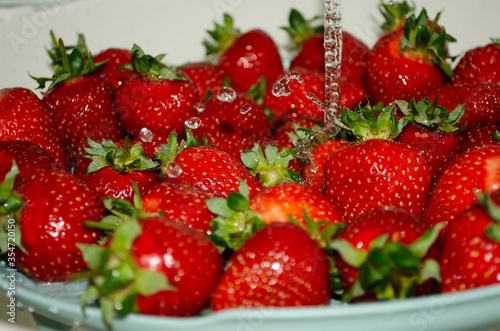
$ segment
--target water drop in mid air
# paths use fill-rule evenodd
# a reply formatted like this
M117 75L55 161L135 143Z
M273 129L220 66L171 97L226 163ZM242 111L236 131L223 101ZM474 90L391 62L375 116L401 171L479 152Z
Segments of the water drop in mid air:
M192 117L184 122L185 125L190 129L197 129L201 126L202 122L201 122L200 118L196 117Z
M195 106L195 107L198 112L199 113L203 112L205 110L205 106L202 102L198 102Z
M250 111L252 110L252 105L251 105L247 103L248 104L245 104L241 107L240 112L242 114L246 114Z
M287 96L291 94L291 92L289 84L292 79L296 80L300 83L303 83L303 79L300 75L300 73L295 71L291 71L284 76L273 84L272 92L274 96L279 97L283 96Z
M150 142L153 140L154 136L152 131L147 128L142 128L139 135L140 139L144 142Z

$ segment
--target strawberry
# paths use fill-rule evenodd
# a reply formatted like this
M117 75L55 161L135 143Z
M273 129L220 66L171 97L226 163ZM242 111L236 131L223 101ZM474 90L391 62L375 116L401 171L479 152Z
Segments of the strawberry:
M291 9L289 16L289 26L283 28L288 33L298 49L289 66L290 70L294 70L301 68L323 74L325 73L324 29L323 25L315 27L311 24L318 18L317 16L307 21L300 12L295 9ZM369 47L350 33L343 31L342 36L341 82L353 83L363 89L363 75L366 59L369 53Z
M208 192L225 197L232 191L237 191L240 179L244 180L250 188L251 195L255 194L262 189L262 185L247 169L240 160L235 158L228 153L214 146L202 145L197 145L196 139L192 140L178 142L175 134L170 136L169 144L154 158L162 160L162 182L172 182L188 184Z
M306 225L305 214L306 212L312 220L324 222L327 224L338 223L342 223L343 219L339 211L334 205L329 197L319 192L317 192L305 185L297 183L289 182L287 183L281 183L263 190L251 198L249 208L256 212L261 220L268 224L274 222L282 222L286 221L291 217Z
M147 189L158 181L158 175L156 171L159 167L159 164L153 161L146 156L139 142L131 145L130 139L127 136L124 141L116 143L110 140L103 140L101 144L89 139L89 147L85 149L87 153L86 158L78 162L75 167L73 172L74 176L86 183L100 198L114 198L125 199L133 203L134 195L134 190L131 181L137 184L140 194L144 193Z
M185 223L191 227L202 232L210 233L210 221L216 217L206 206L206 200L214 198L218 196L210 192L204 191L188 184L180 183L163 182L151 186L142 196L142 208L147 213L155 213L162 212L164 215Z
M258 105L256 101L245 94L236 92L231 89L227 88L210 97L204 103L204 110L197 115L200 122L199 127L192 127L194 135L201 140L204 135L209 143L228 153L234 157L239 159L241 153L247 149L252 147L254 142L271 136L269 122L261 106Z
M463 104L465 108L464 114L456 125L461 126L468 128L480 123L495 123L500 122L500 85L496 83L477 83L465 85L451 85L443 86L428 95L433 100L438 98L438 105L450 109L454 109L458 106Z
M462 141L460 146L460 150L465 151L469 151L476 148L481 147L488 145L500 145L500 124L490 123L484 123L482 124L478 124L469 128L469 129L462 133Z
M409 144L415 147L426 161L430 169L433 180L435 182L448 163L458 155L461 151L460 147L461 141L460 132L461 128L455 125L459 122L464 113L464 106L460 105L451 112L445 108L437 105L437 99L432 101L426 97L418 102L413 100L409 103L405 101L397 101L400 110L404 115L411 116L411 120L397 137L395 141Z
M98 221L103 215L103 209L99 200L84 184L67 172L59 169L47 168L36 171L23 177L13 186L15 176L18 172L15 164L3 184L3 193L2 202L6 208L1 212L9 218L16 220L15 225L17 233L16 266L20 271L39 281L51 282L68 280L73 276L87 269L87 265L83 259L76 243L86 243L90 245L96 245L102 236L100 231L86 227L81 224L85 220ZM5 194L9 195L7 201Z
M444 29L436 29L439 13L433 22L429 27L426 10L424 8L419 16L411 15L406 21L403 31L399 30L384 36L376 42L368 58L364 75L364 82L372 105L382 102L387 105L395 100L402 100L421 99L432 91L445 84L448 76L452 76L452 72L445 60L448 56L446 49L446 42L455 40L447 34Z
M491 39L491 43L468 50L462 57L453 70L454 75L451 81L451 84L459 85L485 82L500 83L500 67L497 60L500 58L500 39Z
M77 49L73 49L70 54L60 39L58 46L61 57L61 64L54 69L54 75L50 78L36 78L40 88L44 88L48 81L52 82L42 99L47 106L49 113L64 136L64 142L68 151L69 163L73 166L85 154L84 147L88 138L99 141L103 139L117 140L124 137L124 132L114 110L114 99L115 95L114 88L106 81L93 73L96 67L90 53L87 58Z
M123 85L129 78L131 73L129 70L121 70L120 67L125 65L130 64L131 52L129 49L117 48L109 48L102 51L94 56L94 62L99 63L105 62L105 64L96 69L95 73L103 77L107 81L116 89Z
M226 75L223 70L216 65L209 62L192 62L194 63L189 63L178 68L178 71L184 74L190 78L196 86L200 99L205 99L207 96L207 92L209 92L209 95L214 95L224 86L224 82Z
M328 197L301 184L290 182L281 183L264 189L252 197L249 193L248 185L244 181L240 181L238 191L229 193L227 198L215 198L207 200L206 204L210 211L217 215L210 224L212 231L210 236L220 247L232 250L239 249L247 239L263 226L276 222L293 222L307 229L309 233L320 245L325 246L329 235L342 225L342 218Z
M47 152L37 145L33 143L25 141L19 141L0 141L0 182L3 182L6 174L11 170L13 161L15 161L19 170L19 174L18 178L22 177L37 170L45 168L60 168L60 166Z
M28 141L38 145L48 153L53 158L62 165L66 165L66 150L62 142L62 137L58 131L56 125L44 103L39 99L37 95L27 88L7 88L0 90L0 140L15 140Z
M306 231L296 224L279 222L270 224L262 228L246 241L243 246L232 255L228 262L227 267L215 289L211 304L213 310L218 311L231 308L277 306L298 306L327 305L330 299L329 264L326 252L310 237Z
M453 222L450 226L443 246L441 260L441 269L443 281L441 285L441 292L454 292L499 283L500 265L500 243L499 196L497 191L490 193L478 194L478 201L471 208L456 216Z
M262 76L268 81L274 81L277 76L283 73L283 66L280 54L276 45L272 38L265 31L258 29L250 30L244 33L240 33L233 25L233 19L229 14L224 14L224 25L215 24L215 29L211 31L207 31L213 41L205 40L204 43L207 49L207 55L216 54L220 55L218 61L218 65L230 78L231 87L241 92L248 92L252 86L257 83Z
M132 49L131 64L127 68L134 71L131 77L118 91L116 97L116 110L123 125L128 134L134 139L141 139L145 141L153 141L157 135L166 137L174 130L183 134L186 121L197 115L196 105L198 101L198 95L195 85L173 69L160 62L164 56L163 54L153 57L144 53L140 46L134 45Z
M89 286L82 296L83 303L99 299L105 322L110 326L115 316L123 316L132 311L152 315L175 316L189 316L196 315L209 303L211 295L220 275L222 265L220 255L215 246L204 234L166 216L156 216L146 218L132 219L119 225L104 247L79 245L87 262L91 269Z
M453 160L450 163L440 176L433 189L427 205L422 214L422 220L429 226L441 222L453 223L454 219L460 214L471 207L478 200L474 193L476 190L481 193L486 191L490 192L500 187L500 178L498 169L500 165L500 146L485 146L461 154Z
M397 207L382 206L374 209L360 216L354 220L329 244L329 248L339 253L334 258L336 266L340 272L340 277L344 285L343 301L381 300L410 297L428 293L431 289L429 279L440 280L439 265L439 250L435 242L444 224L440 224L431 229L427 230L414 214Z
M325 190L326 194L331 197L335 205L348 220L352 220L362 214L382 205L396 206L404 209L419 216L427 200L432 181L428 166L420 154L405 144L395 142L391 140L400 132L409 118L405 117L397 121L394 107L393 103L382 111L378 119L369 108L358 109L356 112L343 110L341 114L342 121L336 119L337 125L353 133L358 138L358 143L342 147L331 153L326 162L324 170Z

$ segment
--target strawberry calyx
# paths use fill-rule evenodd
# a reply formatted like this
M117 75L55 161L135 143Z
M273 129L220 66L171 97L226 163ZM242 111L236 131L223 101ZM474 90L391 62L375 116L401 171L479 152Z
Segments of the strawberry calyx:
M59 43L53 31L51 29L50 34L53 45L52 49L47 49L47 52L52 61L51 65L55 67L55 66L62 65L62 59L63 55L61 52L61 48L59 47ZM77 36L77 43L71 46L65 45L66 51L76 49L80 51L84 56L88 58L89 54L88 48L86 44L85 38L83 34L79 33Z
M202 42L206 49L206 56L215 55L220 55L224 53L234 42L240 34L240 31L234 27L233 20L232 16L224 12L223 19L223 25L216 23L214 30L208 30L206 31L213 40L211 41L206 39Z
M14 182L16 177L19 173L19 168L14 160L10 171L6 175L4 180L0 185L0 254L6 253L12 247L11 243L20 248L24 252L26 251L21 242L21 232L18 225L18 214L23 206L23 200L13 190ZM14 238L14 242L11 241L12 234L15 234Z
M455 126L464 115L465 109L464 105L459 105L451 112L444 107L438 105L438 97L433 101L428 98L425 98L416 103L414 98L409 102L402 100L397 100L396 103L401 111L406 116L411 116L412 121L420 125L430 129L437 129L448 133L461 131L466 126L460 127Z
M433 259L423 259L432 245L434 244L446 223L442 222L429 229L420 237L407 246L391 238L389 234L384 234L371 241L368 247L368 251L358 250L350 243L344 239L333 240L328 247L337 252L346 263L358 269L358 274L352 287L343 294L342 301L347 302L366 294L374 294L379 300L400 299L415 296L418 285L430 279L434 279L439 282L441 281L439 263Z
M313 36L319 33L323 33L324 29L323 24L314 27L312 23L320 19L320 16L315 16L308 20L305 19L301 12L294 8L292 8L290 12L288 20L290 26L286 26L280 27L286 31L294 42L294 49L301 45L308 40Z
M407 1L395 2L386 3L384 0L381 0L379 6L379 10L383 17L385 21L382 23L381 27L384 32L387 33L397 30L403 26L407 16L415 10L415 4L410 5Z
M130 63L119 67L119 69L124 69L134 71L140 76L151 81L170 80L186 81L188 79L181 75L172 67L165 65L162 61L167 54L160 54L154 57L151 55L143 53L145 52L136 44L134 44L131 50L131 56Z
M206 201L207 208L213 213L217 215L210 223L212 231L209 236L222 251L226 248L237 250L248 238L265 224L259 217L258 213L249 208L250 204L249 195L249 188L246 182L240 179L240 183L238 192L230 192L227 198L213 198Z
M334 117L334 123L342 130L353 135L357 143L359 143L371 139L378 139L393 140L400 134L404 127L404 126L408 124L411 118L410 116L405 116L398 120L396 115L395 102L383 108L377 116L371 107L358 107L353 111L346 108L342 109L340 118Z
M185 149L191 147L203 145L208 145L206 137L204 135L201 141L193 135L190 129L186 127L185 129L186 135L186 140L178 141L178 137L176 131L174 130L170 133L167 144L162 144L159 146L160 151L155 154L152 159L155 162L160 162L160 168L159 172L161 178L168 174L168 170L169 166L173 164L176 157Z
M139 268L133 258L131 252L133 241L141 235L142 231L139 221L135 218L121 224L115 231L106 246L82 244L76 244L82 253L83 257L90 269L85 275L91 281L81 297L83 310L87 304L98 300L103 313L103 318L107 325L111 325L115 316L124 316L133 311L138 311L135 302L138 295L148 296L164 290L175 290L175 287L170 284L166 276L159 272Z
M486 237L497 243L500 243L500 206L498 203L499 200L498 197L499 192L488 193L488 192L481 193L478 191L474 191L479 203L484 207L492 222L485 228L484 233Z
M457 40L447 33L444 27L437 28L438 21L441 14L440 11L430 25L428 24L429 20L426 9L424 7L418 17L413 14L407 18L404 27L404 31L405 35L401 38L401 46L400 50L402 54L406 52L421 54L428 58L442 70L449 77L453 77L453 72L445 59L454 59L455 57L449 56L446 48L447 42L454 42Z
M54 35L52 35L54 46L53 50L48 52L52 60L53 65L55 65L53 76L49 78L45 77L36 78L36 77L29 75L39 84L38 89L44 89L47 82L52 82L47 89L50 89L63 82L94 73L97 68L105 64L106 62L94 63L92 55L87 49L84 42L79 41L77 46L66 47L62 39L59 39L56 43Z
M103 139L101 143L96 142L89 138L88 139L88 143L90 147L85 147L85 150L88 154L83 157L92 159L92 162L88 165L87 174L93 173L105 167L110 167L119 172L129 172L136 171L157 170L160 166L160 164L150 159L145 153L140 142L131 145L131 139L127 136L124 143L124 147L119 147L116 143L111 140Z
M304 212L304 219L306 222L305 224L299 220L290 215L288 221L296 224L303 228L310 236L313 239L317 241L320 246L326 249L330 243L346 226L344 223L329 223L325 221L321 221L313 220L306 209Z
M264 152L258 143L254 143L254 147L241 153L241 161L258 180L262 183L264 187L270 187L280 183L294 181L299 183L303 182L301 176L296 172L288 167L290 161L296 157L296 153L285 148L279 150L277 145L271 143L265 146Z

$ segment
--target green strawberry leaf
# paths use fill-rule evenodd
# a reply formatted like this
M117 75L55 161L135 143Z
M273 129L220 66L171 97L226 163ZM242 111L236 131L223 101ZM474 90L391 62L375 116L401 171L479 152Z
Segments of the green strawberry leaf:
M176 287L170 284L165 274L144 269L139 269L136 273L136 285L138 293L145 296L149 296L154 294L160 291L169 290L173 291L176 290Z

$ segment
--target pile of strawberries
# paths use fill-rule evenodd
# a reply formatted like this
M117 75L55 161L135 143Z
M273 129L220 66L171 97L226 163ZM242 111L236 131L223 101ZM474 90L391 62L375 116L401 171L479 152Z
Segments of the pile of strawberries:
M35 280L52 282L86 278L90 282L82 297L83 303L99 303L107 323L132 311L153 315L192 316L209 307L214 311L242 307L327 305L332 298L350 302L398 299L435 293L457 291L500 282L500 45L497 41L468 51L452 65L454 58L448 54L447 43L455 41L438 22L440 13L432 20L424 9L418 15L408 2L392 2L378 7L386 19L379 39L371 48L344 30L340 84L341 106L332 123L324 123L325 94L324 31L294 9L290 13L290 26L285 28L297 45L290 67L285 69L275 42L263 30L239 31L227 14L205 40L209 61L168 67L163 61L165 55L149 56L136 44L130 49L109 48L93 56L81 34L74 45L66 45L52 34L53 45L48 51L55 74L50 78L35 78L43 92L41 98L29 89L16 87L0 90L0 242L4 260Z

